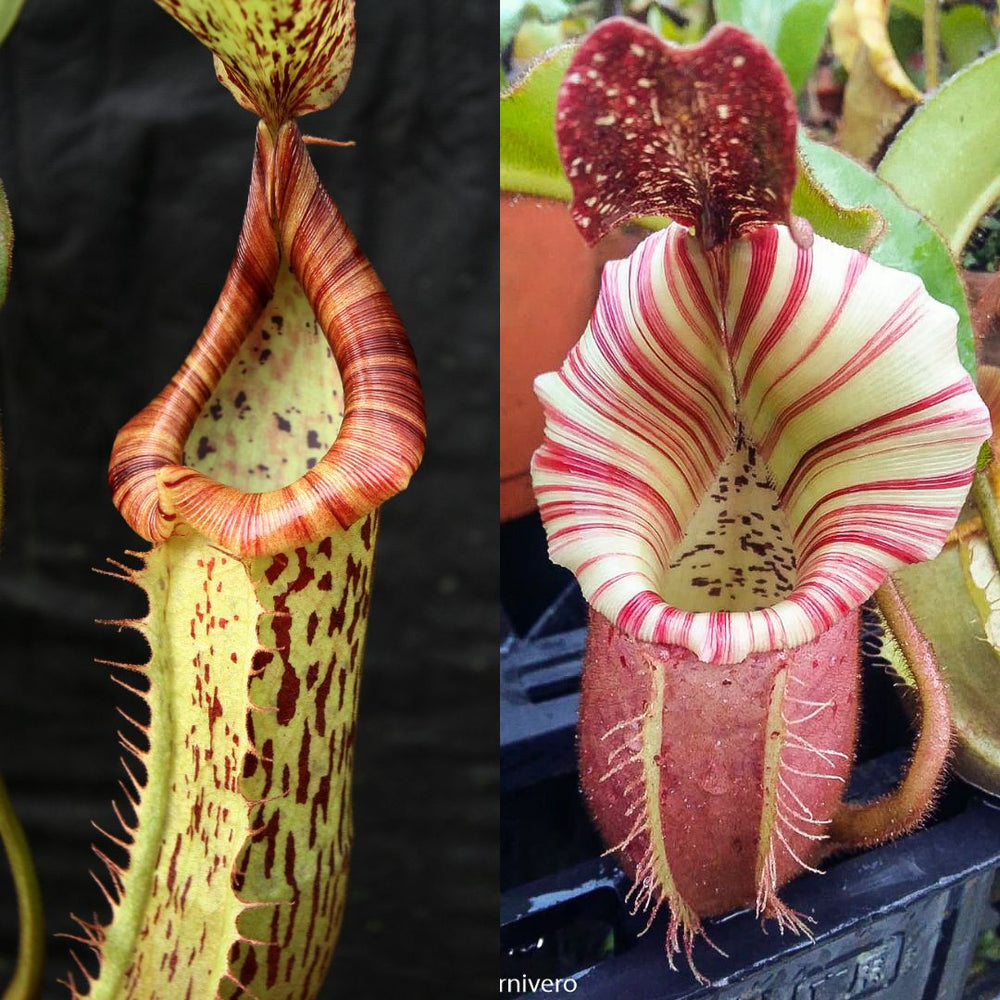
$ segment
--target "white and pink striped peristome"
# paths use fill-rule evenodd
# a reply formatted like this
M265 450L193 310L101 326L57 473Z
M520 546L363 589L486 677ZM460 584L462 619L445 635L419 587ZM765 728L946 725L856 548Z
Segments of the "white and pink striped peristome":
M594 317L559 371L541 376L535 384L546 414L546 439L534 457L533 476L553 560L573 570L593 608L639 640L684 645L704 661L737 662L754 652L793 647L815 638L866 600L893 569L937 554L968 492L979 447L991 432L988 414L956 355L954 311L931 298L918 278L877 264L864 255L817 237L808 250L796 245L785 228L772 225L708 254L677 225L646 239L630 258L607 265Z

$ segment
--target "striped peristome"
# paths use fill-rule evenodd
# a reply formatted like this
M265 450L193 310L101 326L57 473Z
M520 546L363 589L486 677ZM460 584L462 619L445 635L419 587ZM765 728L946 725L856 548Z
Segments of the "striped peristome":
M406 335L383 287L318 179L296 126L287 122L273 141L266 126L260 125L248 208L233 268L201 339L165 389L118 432L109 473L114 501L132 528L149 541L169 538L178 519L188 523L218 545L251 556L273 554L347 527L404 487L421 459L424 440L423 405L414 360ZM215 385L232 362L247 332L273 293L283 261L293 271L316 315L344 377L343 422L337 437L297 481L250 493L206 475L181 462L183 446ZM270 204L273 199L280 246L274 242Z
M956 356L954 312L929 297L919 279L819 238L806 250L782 226L769 226L707 253L685 229L675 225L648 238L628 259L607 265L594 317L559 371L541 376L535 384L546 414L545 440L533 459L533 478L553 560L575 571L590 605L616 625L641 640L685 646L703 660L735 663L753 652L793 647L815 638L866 599L895 568L938 553L969 489L977 451L990 432L989 416Z
M134 531L153 544L135 568L114 564L148 594L148 613L130 624L145 637L152 652L145 666L116 665L145 676L139 686L124 684L149 706L140 741L122 734L123 747L140 761L140 777L126 764L124 835L110 839L129 856L125 864L96 849L109 870L110 923L77 920L100 965L96 975L80 963L89 987L84 995L70 976L72 995L113 1000L308 1000L317 994L332 956L344 912L352 836L350 793L358 696L380 504L405 486L423 456L424 405L412 351L385 290L317 176L292 116L310 108L320 81L327 92L354 50L351 0L305 3L165 3L233 68L251 51L277 66L274 74L242 74L260 115L247 207L236 253L218 302L186 360L162 392L120 430L108 473L115 503ZM330 60L330 44L348 48Z

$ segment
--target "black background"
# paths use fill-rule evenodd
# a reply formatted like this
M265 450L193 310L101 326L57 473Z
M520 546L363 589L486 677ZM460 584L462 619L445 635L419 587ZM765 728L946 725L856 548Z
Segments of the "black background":
M0 167L17 231L11 295L0 317L0 393L6 448L6 527L0 569L0 765L36 852L47 910L50 950L45 998L65 995L55 981L69 968L68 942L51 934L72 929L68 913L104 912L90 876L91 819L112 826L109 804L119 777L116 707L124 697L94 658L137 659L145 655L137 639L93 620L141 613L145 602L135 588L91 572L105 557L139 545L111 504L104 471L116 429L163 387L200 331L228 270L245 203L255 123L215 81L209 53L149 0L27 0L17 27L0 50ZM426 461L408 491L384 507L361 706L355 790L356 840L345 929L322 997L486 997L496 974L496 442L497 288L495 7L461 0L360 0L356 64L346 94L332 109L304 120L305 132L358 142L354 149L312 148L319 173L387 286L410 333L421 367L430 420ZM16 915L8 886L0 885L0 956L14 951Z

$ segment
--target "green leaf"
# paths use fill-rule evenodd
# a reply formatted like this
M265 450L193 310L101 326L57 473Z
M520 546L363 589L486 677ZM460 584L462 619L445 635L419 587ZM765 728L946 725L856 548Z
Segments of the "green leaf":
M500 189L569 201L572 195L569 182L565 176L556 146L555 127L556 102L561 81L566 72L575 49L572 43L555 50L538 63L500 98Z
M838 202L817 180L810 166L799 154L798 161L798 175L792 197L792 213L807 218L816 233L841 245L869 253L885 229L885 219L873 206L849 207Z
M688 23L681 25L666 13L654 2L648 7L646 19L648 26L663 38L681 44L689 44L699 41L705 33L705 18L704 11L697 9L693 4L683 11Z
M892 11L898 10L904 12L918 21L922 21L924 10L924 0L892 0L891 5Z
M1000 143L993 141L1000 132L1000 51L971 64L951 78L920 107L898 133L877 169L878 176L892 187L907 204L920 211L940 231L953 255L959 255L980 219L1000 197Z
M511 61L512 67L519 65L523 67L568 39L564 27L568 22L564 21L554 24L546 24L535 19L529 19L523 23L515 35L511 51Z
M976 959L980 962L991 963L1000 962L1000 938L996 931L991 930L983 933L980 937L977 945L976 954Z
M826 35L827 23L834 0L775 0L763 3L758 0L716 0L715 7L718 20L731 22L745 28L766 45L781 63L795 92L801 91L814 67Z
M937 654L944 678L956 736L954 768L963 779L994 794L1000 794L1000 700L996 699L997 653L988 641L977 607L978 589L967 573L969 551L962 553L959 545L948 545L936 559L899 570L894 576L908 607Z
M3 41L12 28L23 5L24 0L0 0L0 41Z
M981 7L973 4L961 4L941 14L939 30L940 39L949 68L954 72L971 63L996 46L996 37L986 13Z
M905 75L920 91L924 92L925 75L923 63L923 27L922 20L894 8L890 10L887 26L890 44Z
M11 255L13 244L13 233L12 222L8 204L2 183L0 183L0 306L2 306L7 296L11 266Z
M509 45L521 24L530 16L546 23L556 21L568 16L572 10L567 0L500 0L500 50L502 51Z
M888 184L863 166L832 148L812 141L799 133L799 152L817 181L842 205L855 208L867 205L874 208L885 218L886 231L871 251L872 258L884 264L919 275L931 296L955 309L958 314L958 349L960 361L970 374L975 374L975 358L973 334L965 293L956 265L946 242L926 218L903 201ZM945 145L926 148L949 148Z

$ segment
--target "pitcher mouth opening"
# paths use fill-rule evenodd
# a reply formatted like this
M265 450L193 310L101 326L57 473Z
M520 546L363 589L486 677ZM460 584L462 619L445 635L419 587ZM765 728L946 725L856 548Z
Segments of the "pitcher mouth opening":
M753 443L749 442L739 424L731 448L723 459L712 482L670 554L670 564L664 569L657 591L666 603L691 612L753 612L779 603L794 590L797 577L797 563L792 530L771 475Z
M330 347L301 288L285 260L280 261L273 293L188 434L179 463L229 486L245 492L261 492L288 487L314 467L336 440L344 414L344 392L339 370Z

